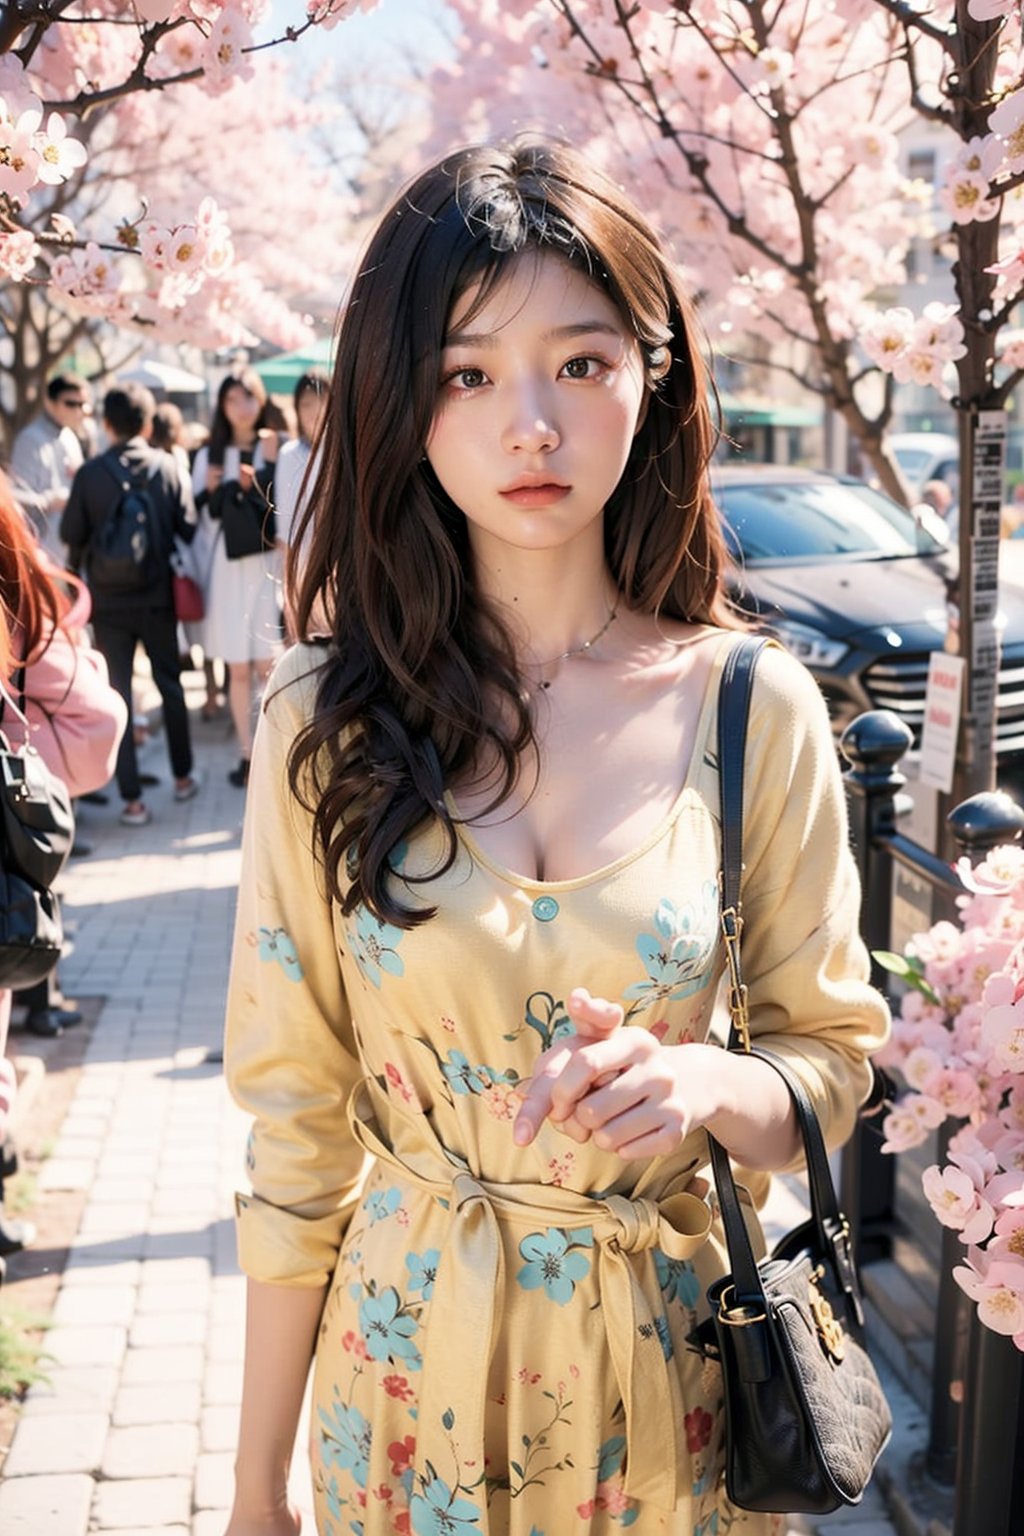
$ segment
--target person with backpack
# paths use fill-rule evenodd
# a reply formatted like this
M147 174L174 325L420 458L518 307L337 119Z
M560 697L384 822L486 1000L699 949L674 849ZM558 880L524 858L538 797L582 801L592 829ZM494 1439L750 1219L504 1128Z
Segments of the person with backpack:
M194 773L188 714L180 677L180 661L172 594L172 556L176 539L190 543L197 525L191 487L172 457L149 446L155 404L152 393L141 385L129 383L108 390L103 405L104 422L112 447L87 461L76 474L59 531L69 550L71 569L84 571L92 595L94 643L107 660L112 683L131 710L131 687L136 646L143 645L160 695L177 802L190 800L201 786ZM115 770L124 805L119 819L126 826L145 826L152 817L142 798L133 731L127 731L122 740Z

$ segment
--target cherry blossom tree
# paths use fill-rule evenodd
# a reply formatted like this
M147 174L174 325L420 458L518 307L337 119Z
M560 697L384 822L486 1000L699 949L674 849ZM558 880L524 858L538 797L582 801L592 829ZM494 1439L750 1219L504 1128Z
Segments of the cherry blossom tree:
M1022 376L1024 346L1016 341L996 364L996 337L1023 293L1024 92L1020 88L1020 6L1013 0L833 0L813 5L794 0L453 0L465 26L457 62L438 75L438 143L517 126L558 128L624 180L647 207L655 209L700 294L717 343L739 359L750 355L751 337L772 342L771 364L795 376L842 418L887 489L904 500L907 490L885 444L896 381L927 383L959 401L1001 406ZM958 302L928 305L920 315L885 302L907 279L907 255L915 238L936 236L945 222ZM946 130L950 166L935 209L930 188L909 180L900 167L899 134L918 117ZM492 88L499 70L507 89Z
M281 45L332 26L356 10L371 10L377 0L312 0L296 24L272 31L267 0L78 0L19 0L0 13L0 322L3 326L4 397L0 409L8 435L34 407L42 381L65 352L87 334L100 347L99 372L113 337L125 331L219 347L270 341L286 347L301 344L312 335L304 312L320 287L340 291L335 259L352 203L336 191L327 165L309 160L310 134L331 119L333 103L296 100L278 55Z

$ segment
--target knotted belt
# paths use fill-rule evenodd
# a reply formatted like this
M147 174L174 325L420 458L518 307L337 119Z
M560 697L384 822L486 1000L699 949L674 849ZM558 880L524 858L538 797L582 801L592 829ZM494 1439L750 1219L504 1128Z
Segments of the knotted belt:
M661 1182L656 1197L611 1195L594 1199L553 1185L490 1183L460 1169L435 1135L426 1116L408 1117L380 1098L372 1079L363 1079L351 1096L347 1110L354 1134L367 1152L447 1208L449 1221L435 1282L423 1357L415 1458L416 1470L442 1465L449 1442L443 1421L452 1401L445 1372L453 1341L458 1340L460 1372L473 1389L460 1400L459 1441L482 1467L487 1381L505 1283L503 1246L498 1224L501 1220L591 1229L597 1253L602 1315L612 1364L625 1411L627 1455L624 1490L631 1497L670 1512L692 1484L678 1378L665 1353L637 1267L644 1262L653 1287L651 1249L677 1260L690 1259L706 1242L712 1221L708 1204L687 1190L695 1172L693 1160ZM414 1123L416 1141L399 1155L386 1140L375 1109L376 1100L385 1119L398 1116L404 1141Z

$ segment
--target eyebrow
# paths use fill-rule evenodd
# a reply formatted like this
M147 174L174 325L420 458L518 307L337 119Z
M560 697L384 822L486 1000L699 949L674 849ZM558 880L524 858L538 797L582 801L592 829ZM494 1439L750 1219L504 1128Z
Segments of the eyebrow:
M588 320L554 328L544 333L540 339L544 342L569 339L590 334L603 334L621 339L623 333L620 328L608 322L599 320ZM469 347L497 347L500 343L500 333L469 333L456 331L448 334L444 340L444 347L464 346Z

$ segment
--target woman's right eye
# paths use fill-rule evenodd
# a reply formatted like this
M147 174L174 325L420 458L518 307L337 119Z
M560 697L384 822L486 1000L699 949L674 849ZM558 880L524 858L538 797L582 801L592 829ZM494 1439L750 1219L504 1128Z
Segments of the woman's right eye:
M481 387L486 381L486 375L479 367L464 367L451 370L442 380L442 385L451 387L466 392L472 392Z

